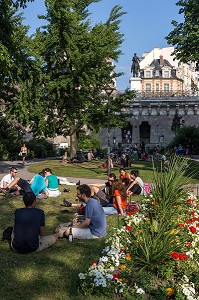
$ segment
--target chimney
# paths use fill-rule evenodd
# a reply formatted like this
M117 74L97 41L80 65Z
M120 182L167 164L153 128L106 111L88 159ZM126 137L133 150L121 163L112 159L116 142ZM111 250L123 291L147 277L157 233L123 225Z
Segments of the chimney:
M160 55L160 66L163 66L163 55Z

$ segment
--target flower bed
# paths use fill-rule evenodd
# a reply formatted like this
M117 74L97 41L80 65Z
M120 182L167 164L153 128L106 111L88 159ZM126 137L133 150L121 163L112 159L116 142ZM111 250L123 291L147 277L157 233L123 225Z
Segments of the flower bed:
M114 235L106 241L107 245L103 251L99 261L92 264L86 273L80 273L79 277L81 281L81 291L85 294L113 294L118 295L120 299L182 299L195 300L199 298L199 212L198 201L195 196L189 195L188 200L181 199L181 204L175 207L175 215L167 222L158 216L156 211L157 205L152 194L151 197L143 199L143 202L139 205L139 209L128 213L123 219L123 226L115 231Z

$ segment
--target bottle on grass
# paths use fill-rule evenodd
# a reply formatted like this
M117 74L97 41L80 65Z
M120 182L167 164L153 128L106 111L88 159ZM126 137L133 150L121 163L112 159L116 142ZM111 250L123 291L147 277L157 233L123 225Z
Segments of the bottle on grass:
M69 242L73 242L73 236L72 231L72 227L70 227L69 232L68 238Z

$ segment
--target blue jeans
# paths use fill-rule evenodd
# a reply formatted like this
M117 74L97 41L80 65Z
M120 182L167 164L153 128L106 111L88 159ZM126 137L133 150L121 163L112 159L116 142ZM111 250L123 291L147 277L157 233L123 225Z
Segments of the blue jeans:
M105 215L119 214L118 213L118 211L112 206L108 207L107 205L107 207L103 207L103 208Z

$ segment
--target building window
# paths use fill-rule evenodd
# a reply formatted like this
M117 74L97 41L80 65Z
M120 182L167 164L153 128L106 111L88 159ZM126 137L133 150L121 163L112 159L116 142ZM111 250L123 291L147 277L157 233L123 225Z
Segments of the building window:
M159 70L156 70L155 72L155 76L158 77L159 77Z
M164 74L163 78L164 77L165 78L169 78L169 71L164 71L163 75Z
M151 71L146 71L146 78L151 78Z
M169 84L166 84L165 82L164 87L164 91L167 92L169 91Z
M148 83L146 85L146 92L151 92L151 85L152 84Z
M159 83L156 83L156 92L160 91L159 90Z

